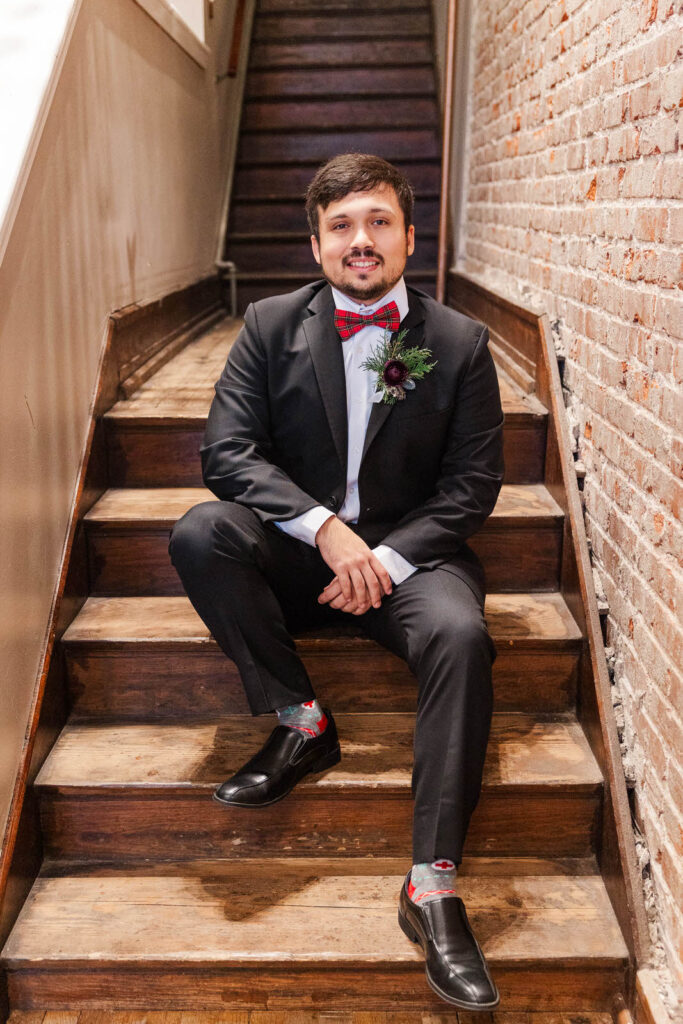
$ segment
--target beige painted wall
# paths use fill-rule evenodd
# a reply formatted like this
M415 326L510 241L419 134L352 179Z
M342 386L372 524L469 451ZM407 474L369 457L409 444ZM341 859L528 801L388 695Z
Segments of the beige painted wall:
M224 176L235 123L235 80L215 85L213 60L203 69L133 0L83 0L49 109L19 201L0 272L0 814L0 835L4 828L25 731L29 722L88 424L109 312L133 302L153 299L212 273ZM224 21L231 18L234 5L226 0L211 26L206 43L226 38Z

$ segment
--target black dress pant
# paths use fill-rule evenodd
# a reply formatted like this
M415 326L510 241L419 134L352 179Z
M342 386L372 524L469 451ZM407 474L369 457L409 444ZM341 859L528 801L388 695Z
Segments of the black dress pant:
M404 659L417 679L417 712L414 735L413 798L413 863L449 857L459 864L470 818L479 798L492 712L492 665L497 653L484 618L483 572L480 585L469 583L445 565L433 570L418 570L382 598L381 606L357 617L317 603L317 597L334 576L317 549L282 532L273 524L264 524L252 510L235 502L208 501L191 508L172 530L169 553L192 604L220 646L237 666L254 716L316 697L306 671L298 655L290 632L301 628L353 622L381 645Z

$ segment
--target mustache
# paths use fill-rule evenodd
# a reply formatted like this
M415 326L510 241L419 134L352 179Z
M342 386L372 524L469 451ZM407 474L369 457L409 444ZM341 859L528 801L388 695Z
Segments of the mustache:
M354 250L341 261L345 267L350 261L361 258L371 258L376 260L381 264L385 263L380 254L370 249L363 250Z

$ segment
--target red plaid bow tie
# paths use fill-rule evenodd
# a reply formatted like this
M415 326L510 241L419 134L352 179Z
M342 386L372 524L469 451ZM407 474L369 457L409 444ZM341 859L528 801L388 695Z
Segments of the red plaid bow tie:
M378 326L388 328L392 331L398 330L400 323L400 314L396 303L392 301L379 308L373 313L365 315L340 309L335 309L334 321L335 327L339 333L342 340L346 340L369 324L374 324Z

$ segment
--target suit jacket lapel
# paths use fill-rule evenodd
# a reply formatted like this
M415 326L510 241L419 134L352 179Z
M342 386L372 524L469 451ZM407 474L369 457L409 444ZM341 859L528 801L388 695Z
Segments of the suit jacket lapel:
M418 295L408 289L407 293L409 305L408 313L402 322L399 329L408 328L409 333L404 340L403 347L414 347L420 345L424 332L423 324L425 317L424 307ZM361 457L361 465L370 446L381 428L393 409L396 403L391 404L381 401L373 405L370 416ZM392 337L396 337L396 332Z
M347 415L346 382L341 340L334 326L334 301L331 289L328 284L316 293L308 307L312 315L302 323L308 344L319 388L341 465L345 475L347 468L348 423Z

